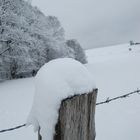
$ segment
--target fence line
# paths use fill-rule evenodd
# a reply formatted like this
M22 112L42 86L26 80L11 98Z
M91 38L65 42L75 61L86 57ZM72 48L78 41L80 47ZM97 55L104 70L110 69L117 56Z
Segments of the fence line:
M109 97L104 101L97 103L96 102L96 106L99 105L108 103L113 101L116 100L128 97L131 95L135 94L139 94L140 96L140 90L138 89L134 91L127 94L126 94L112 98L109 98Z
M96 107L97 105L101 105L104 104L109 103L116 100L125 98L130 96L131 95L136 94L140 95L140 90L138 89L134 91L123 95L112 98L109 98L109 97L104 101L96 103ZM26 126L26 124L21 124L23 125L19 125L15 127L6 129L0 130L0 133L2 133L10 131L17 130L18 129Z
M0 133L2 133L15 130L26 126L26 124L22 124L24 125L20 125L12 128L1 130Z

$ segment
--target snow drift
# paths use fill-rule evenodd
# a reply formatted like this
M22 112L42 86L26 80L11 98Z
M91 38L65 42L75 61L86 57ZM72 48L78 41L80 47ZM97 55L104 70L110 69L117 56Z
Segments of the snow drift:
M29 116L27 122L27 124L31 124L35 127L34 128L36 132L40 126L40 132L42 136L43 140L47 140L45 139L52 140L53 138L54 131L55 125L57 122L58 114L58 110L60 106L61 100L70 96L77 94L81 94L91 92L94 88L95 90L95 85L93 75L88 71L86 67L79 62L74 60L70 58L63 58L59 59L56 59L51 61L43 66L39 71L35 79L36 80L35 85L36 89L32 108Z

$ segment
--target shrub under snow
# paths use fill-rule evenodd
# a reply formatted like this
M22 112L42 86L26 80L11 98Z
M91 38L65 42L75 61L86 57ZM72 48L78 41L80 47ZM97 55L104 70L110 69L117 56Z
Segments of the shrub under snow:
M84 64L88 62L87 61L86 55L83 49L78 41L74 39L70 39L72 40L67 40L66 43L68 47L72 49L74 54L74 58Z

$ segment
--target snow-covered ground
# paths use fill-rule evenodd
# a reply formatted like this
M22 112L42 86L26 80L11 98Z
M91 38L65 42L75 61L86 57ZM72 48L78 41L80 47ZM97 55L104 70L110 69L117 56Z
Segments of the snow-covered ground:
M132 46L132 51L129 51L130 46L127 44L123 44L125 45L114 46L102 48L97 49L87 50L87 54L89 62L86 66L94 75L96 83L96 87L99 89L97 101L101 101L106 99L106 97L112 97L124 94L140 88L140 45ZM108 104L97 106L96 111L96 134L97 132L96 140L139 140L140 138L139 132L140 128L140 95L134 95L129 98L116 101ZM25 123L30 110L32 105L34 90L34 78L28 78L26 79L16 80L0 83L0 130L2 129L11 127ZM17 139L23 140L28 139L33 140L37 140L37 134L34 133L32 126L27 128L22 128L18 130L0 134L0 140L19 140Z

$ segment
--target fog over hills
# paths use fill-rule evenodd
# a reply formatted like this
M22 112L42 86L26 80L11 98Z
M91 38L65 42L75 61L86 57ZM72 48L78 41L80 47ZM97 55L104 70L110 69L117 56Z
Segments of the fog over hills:
M140 27L139 29L140 21L140 1L138 0L105 0L107 1L101 0L58 0L32 0L32 4L37 6L47 15L54 15L58 17L60 21L66 32L66 36L68 39L71 38L75 38L79 40L79 41L85 49L88 48L99 47L108 45L112 44L116 44L129 42L129 40L140 41Z

